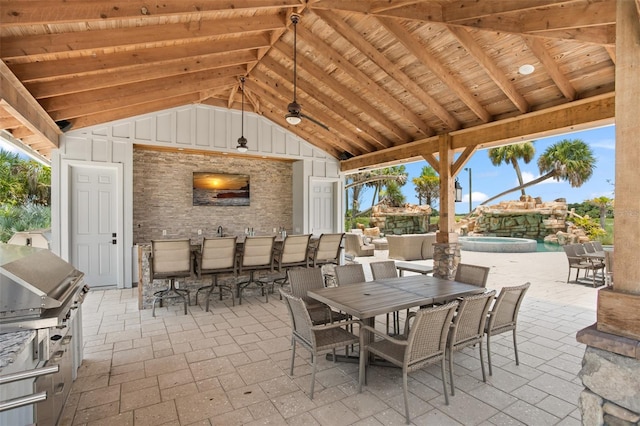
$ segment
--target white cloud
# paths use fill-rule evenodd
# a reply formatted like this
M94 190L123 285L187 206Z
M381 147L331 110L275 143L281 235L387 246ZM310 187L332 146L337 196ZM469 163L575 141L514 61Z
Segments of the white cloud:
M600 148L604 149L615 150L615 139L603 139L596 142L591 142L590 145L592 147Z
M481 192L477 192L476 191L472 192L471 197L472 202L482 202L489 198L490 197L486 194ZM463 201L469 202L469 194L468 193L463 195Z

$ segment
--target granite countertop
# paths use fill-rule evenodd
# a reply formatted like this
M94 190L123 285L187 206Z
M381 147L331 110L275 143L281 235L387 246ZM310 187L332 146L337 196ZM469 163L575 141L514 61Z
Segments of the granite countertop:
M0 371L15 361L17 357L28 345L36 336L36 330L26 330L24 331L20 331L0 334Z

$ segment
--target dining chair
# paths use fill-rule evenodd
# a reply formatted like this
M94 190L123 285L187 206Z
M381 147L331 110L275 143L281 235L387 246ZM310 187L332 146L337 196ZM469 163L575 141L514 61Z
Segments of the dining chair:
M170 240L151 240L151 252L149 261L151 281L158 280L169 280L170 284L169 288L155 292L153 297L152 316L155 317L156 302L160 301L161 308L165 299L176 299L181 300L184 304L184 313L187 314L187 307L190 298L188 289L184 289L176 287L176 279L188 277L192 275L192 255L189 239L174 239Z
M239 300L239 304L242 304L242 291L252 283L254 283L260 288L268 303L268 281L255 278L255 272L260 271L274 271L273 256L273 248L275 236L246 236L238 263L238 275L248 270L249 276L248 280L237 283L237 295ZM271 281L272 286L274 281Z
M288 279L290 283L291 293L293 296L301 298L305 303L312 321L314 325L325 324L335 321L341 321L347 319L347 315L333 310L327 305L312 298L307 295L308 290L324 289L324 279L320 268L302 268L298 269L291 269L287 271Z
M460 263L457 268L454 280L458 282L474 285L479 287L486 288L486 285L490 269L491 268L483 266L468 264Z
M370 263L372 274L374 280L393 278L398 278L398 271L394 260L390 260L388 261L379 261ZM399 334L399 312L397 311L392 313L393 319L393 334ZM386 328L388 335L389 333L390 318L388 312L386 315ZM409 309L407 309L407 314L409 313Z
M281 288L288 283L288 276L286 272L289 268L300 267L309 268L309 263L307 254L311 234L305 234L303 235L287 235L283 240L282 244L274 246L274 267L280 272L285 271L284 276L275 279L274 282L279 284Z
M603 252L604 250L604 249L601 242L599 241L592 241L594 248L597 252Z
M587 277L590 270L593 274L593 287L596 287L596 282L597 270L603 269L605 266L603 262L593 260L585 256L584 249L581 244L572 244L563 246L569 265L569 269L567 279L567 283L569 282L572 268L576 270L576 282L578 281L580 269L585 271L585 277ZM582 256L579 256L581 252Z
M310 317L306 304L302 298L293 295L281 289L280 291L286 303L291 320L292 330L292 352L290 368L290 375L293 376L295 359L296 343L308 350L311 354L312 368L310 391L310 399L314 398L315 376L317 368L317 362L319 355L331 351L333 355L334 362L336 362L336 348L349 346L359 342L359 337L343 328L346 325L360 324L360 321L352 320L341 322L336 322L324 325L314 325Z
M340 286L349 284L365 282L366 280L362 264L349 264L345 265L340 265L335 267L335 276L337 285Z
M453 360L455 352L472 345L477 345L479 350L479 355L483 381L486 382L486 376L483 358L482 341L484 337L487 314L496 294L495 289L481 294L464 297L460 302L452 322L447 343L447 357L449 361L449 369L451 392L452 397L455 391L454 378L453 370L454 366Z
M517 322L517 318L522 301L527 290L530 286L529 282L519 286L503 287L497 297L491 309L488 313L488 318L486 326L487 346L487 353L489 369L489 375L492 375L491 350L490 342L491 336L509 331L513 332L513 341L516 365L519 365L516 336Z
M334 264L338 265L340 262L340 256L342 247L341 244L344 234L345 233L333 233L331 234L321 234L317 242L310 247L309 256L309 261L311 266L316 267L328 264Z
M586 253L595 253L596 251L596 250L592 242L588 241L582 244Z
M441 367L441 376L446 406L449 402L445 371L445 358L447 338L453 316L458 305L458 300L446 304L420 310L416 312L406 339L398 339L390 336L372 327L363 325L360 329L360 348L358 392L362 393L362 386L366 381L366 363L369 353L380 357L397 366L402 368L402 381L405 409L406 423L410 424L410 418L408 400L408 373L440 361ZM370 337L370 342L366 343L365 336Z
M236 259L237 241L237 237L208 238L203 239L200 252L197 256L196 271L198 278L210 275L212 278L212 284L198 288L196 295L196 306L198 303L198 295L202 292L206 292L205 311L209 312L210 298L214 293L216 289L220 299L223 300L223 293L229 293L233 304L235 307L235 297L232 288L228 285L218 284L218 275L228 273L233 273L234 277L237 276L237 263Z

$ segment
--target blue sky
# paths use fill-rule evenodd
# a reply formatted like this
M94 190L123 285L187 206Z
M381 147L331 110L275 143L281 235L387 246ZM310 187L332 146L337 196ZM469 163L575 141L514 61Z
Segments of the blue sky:
M581 139L590 146L596 159L596 165L592 176L581 188L572 188L568 182L558 182L552 179L525 189L528 195L539 197L544 201L552 201L557 198L565 198L568 203L578 203L600 196L614 197L613 193L615 178L615 126L607 126L584 131L569 133L548 138L535 140L535 158L528 164L520 163L524 181L530 181L540 176L537 164L538 157L551 145L563 139ZM476 151L464 167L471 168L472 208L476 207L483 201L518 184L516 174L512 165L508 164L493 166L488 156L488 149ZM420 175L423 167L429 165L424 161L404 165L410 176L402 189L408 203L418 204L412 179ZM460 184L463 188L463 201L456 204L456 213L463 214L469 212L469 173L463 169L458 175ZM361 206L365 208L371 204L372 190L364 190L361 200ZM502 201L519 199L520 192L518 191L491 202L492 205Z

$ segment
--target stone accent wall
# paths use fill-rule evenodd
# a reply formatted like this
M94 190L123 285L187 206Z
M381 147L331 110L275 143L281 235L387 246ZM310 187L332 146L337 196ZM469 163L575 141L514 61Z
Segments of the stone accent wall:
M371 218L370 222L371 226L380 228L381 232L394 235L424 233L429 232L429 225L428 221L431 213L431 207L427 205L416 205L408 204L403 207L391 207L384 204L378 204L372 208Z
M588 346L582 362L583 367L579 375L585 387L580 396L579 404L582 414L582 423L586 425L636 425L640 424L640 372L640 363L637 358L627 357L607 351Z
M273 228L285 227L291 233L293 207L292 184L292 163L287 161L270 161L252 157L196 154L181 152L167 152L144 149L133 149L133 243L148 243L153 239L163 239L162 231L166 230L166 238L189 238L195 243L200 242L203 236L215 237L218 226L222 226L226 235L242 234L246 228L253 227L256 235L273 233ZM202 171L250 174L250 206L221 207L215 206L193 206L192 191L192 177L194 171ZM198 236L198 230L202 230L202 234Z
M526 197L524 200L504 202L491 206L481 206L476 209L478 216L475 220L463 225L463 234L465 225L468 231L478 234L501 237L514 237L527 238L542 241L549 235L554 235L558 232L566 229L567 206L565 199L558 199L552 202L541 202L539 198Z

